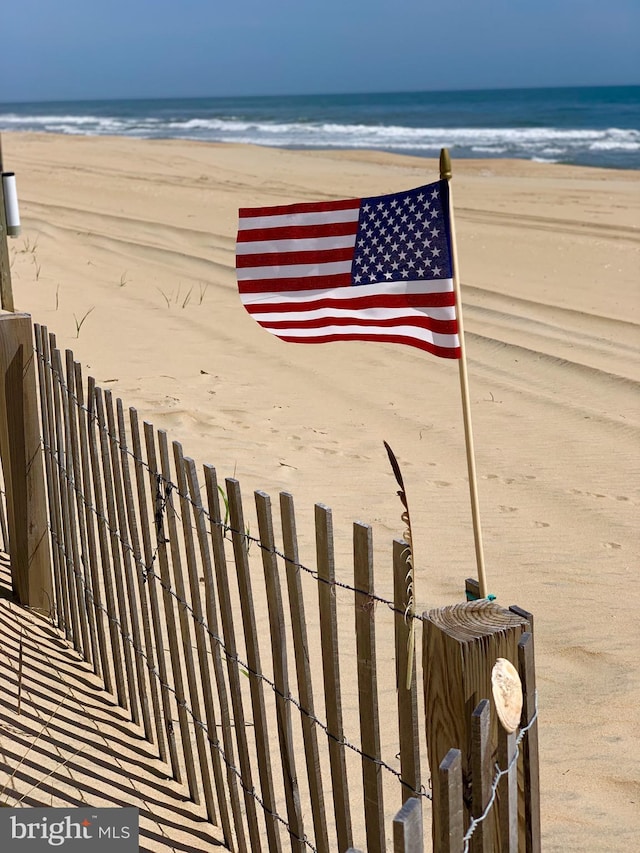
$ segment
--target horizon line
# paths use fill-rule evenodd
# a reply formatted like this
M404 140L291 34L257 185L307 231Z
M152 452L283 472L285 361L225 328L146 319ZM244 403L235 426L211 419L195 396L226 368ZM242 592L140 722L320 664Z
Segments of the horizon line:
M541 85L519 86L428 89L398 89L363 91L251 94L205 95L141 95L57 98L32 99L0 101L1 105L28 104L80 103L87 102L199 100L221 100L290 98L336 97L417 94L443 94L485 92L505 92L547 90L584 89L640 88L640 83L619 83L615 84L592 84L539 86Z

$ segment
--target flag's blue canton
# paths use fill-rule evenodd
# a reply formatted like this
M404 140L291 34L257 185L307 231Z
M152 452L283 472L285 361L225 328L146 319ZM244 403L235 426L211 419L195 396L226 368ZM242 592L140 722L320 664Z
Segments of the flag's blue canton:
M447 181L440 182L403 193L362 199L352 270L352 285L365 285L377 282L414 281L452 278L448 222Z

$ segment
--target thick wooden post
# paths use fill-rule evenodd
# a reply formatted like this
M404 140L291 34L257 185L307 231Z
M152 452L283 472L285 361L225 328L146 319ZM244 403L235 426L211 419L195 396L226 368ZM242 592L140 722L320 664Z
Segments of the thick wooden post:
M0 314L0 452L7 495L7 511L13 588L20 603L48 615L53 611L52 577L48 532L43 459L41 449L36 386L32 324L29 314Z
M518 666L518 641L529 628L529 622L521 616L484 599L430 611L424 614L423 650L426 732L429 767L440 767L450 748L460 749L464 787L473 791L475 786L487 784L482 767L484 760L474 752L474 711L482 700L489 698L491 705L489 743L489 754L494 754L498 744L498 724L492 697L491 672L497 658L505 658ZM501 850L494 841L496 826L494 819L483 825L484 849ZM433 810L433 840L436 851L443 831L439 811ZM440 776L432 774L434 804L440 801ZM467 803L464 810L464 828L469 826L474 808ZM474 769L481 774L479 779L474 778Z

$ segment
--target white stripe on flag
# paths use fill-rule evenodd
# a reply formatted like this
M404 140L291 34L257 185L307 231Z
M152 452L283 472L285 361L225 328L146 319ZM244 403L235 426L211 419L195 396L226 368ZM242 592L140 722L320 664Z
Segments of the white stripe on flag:
M238 242L236 255L262 254L278 252L321 251L327 249L349 248L355 246L356 234L351 235L293 239L289 240L263 240L256 242Z
M243 268L237 269L237 281L244 281L289 278L298 278L331 275L351 272L351 261L309 264L274 266Z
M341 222L358 222L360 212L359 207L352 209L322 211L324 212L312 212L283 214L249 217L239 217L239 231L276 227L307 226Z
M257 312L252 316L263 325L272 322L292 320L310 320L326 318L344 318L381 320L397 318L401 319L412 315L431 318L435 320L452 321L456 320L455 307L431 308L404 307L398 308L331 308L305 310L287 306L280 311L268 312Z
M351 300L358 297L415 294L427 294L453 292L453 279L441 279L429 281L424 280L381 283L333 288L321 288L310 290L283 292L255 293L240 293L240 299L246 305L286 301L304 303L320 299Z
M341 325L335 326L328 325L317 328L293 328L279 327L273 330L267 325L262 327L276 336L311 341L315 338L321 338L334 335L343 337L351 335L361 337L367 336L382 337L404 337L419 340L443 348L454 348L459 346L458 335L435 333L429 330L414 326L395 325L391 327L381 327L356 325L352 326Z

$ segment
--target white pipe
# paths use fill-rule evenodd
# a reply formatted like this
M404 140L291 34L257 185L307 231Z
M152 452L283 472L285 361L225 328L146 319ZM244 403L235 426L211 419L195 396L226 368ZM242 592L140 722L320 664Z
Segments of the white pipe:
M21 230L17 191L15 177L15 173L11 172L2 172L2 185L4 200L8 236L15 237L19 235Z

